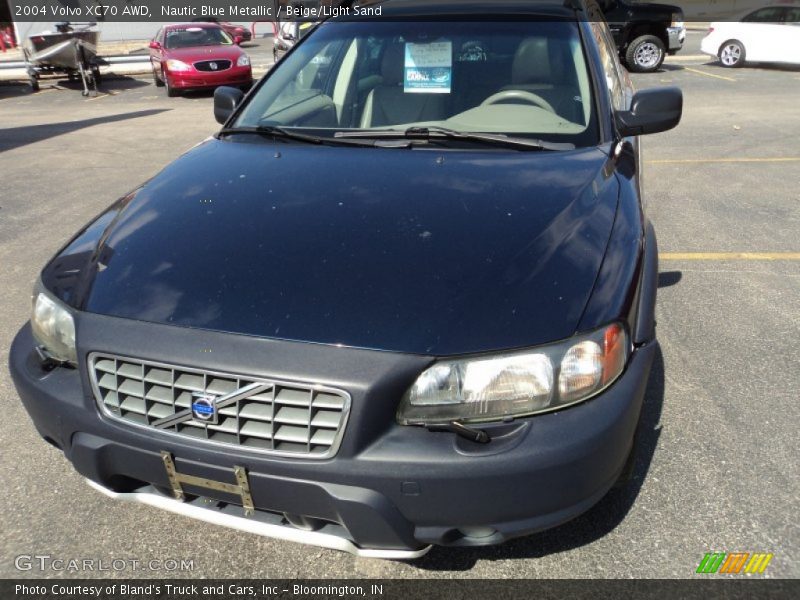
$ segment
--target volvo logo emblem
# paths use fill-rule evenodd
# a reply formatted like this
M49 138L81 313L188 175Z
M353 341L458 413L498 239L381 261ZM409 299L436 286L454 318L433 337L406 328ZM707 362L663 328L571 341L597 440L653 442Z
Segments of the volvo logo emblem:
M153 421L151 425L158 428L165 429L173 427L178 424L193 420L199 423L210 425L217 425L219 420L219 410L234 404L241 400L260 393L271 388L272 384L264 382L254 382L227 394L218 396L207 392L199 391L193 391L190 405L177 411L172 415Z
M218 424L218 414L215 396L200 392L192 392L192 398L191 409L193 418L201 422L214 425Z
M217 70L218 68L218 64L215 62L211 62L210 61L209 66L211 69L212 70Z

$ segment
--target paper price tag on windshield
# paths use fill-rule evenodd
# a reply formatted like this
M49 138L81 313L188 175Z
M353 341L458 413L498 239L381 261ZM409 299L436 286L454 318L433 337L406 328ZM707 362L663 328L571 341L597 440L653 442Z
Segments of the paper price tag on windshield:
M425 44L409 43L405 44L405 66L404 93L450 93L452 81L452 41Z

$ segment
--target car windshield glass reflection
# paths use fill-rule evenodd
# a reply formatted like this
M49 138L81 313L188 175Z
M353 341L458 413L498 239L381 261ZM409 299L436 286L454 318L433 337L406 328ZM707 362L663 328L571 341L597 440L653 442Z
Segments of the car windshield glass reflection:
M223 30L216 28L197 28L177 29L168 30L166 34L166 40L165 45L167 49L176 49L201 46L230 45L234 42L231 39Z
M331 136L350 131L406 130L412 127L440 128L460 132L484 132L585 146L597 143L597 128L589 76L577 23L524 21L512 22L330 22L322 25L280 63L237 118L236 127L274 126L313 129L316 134Z

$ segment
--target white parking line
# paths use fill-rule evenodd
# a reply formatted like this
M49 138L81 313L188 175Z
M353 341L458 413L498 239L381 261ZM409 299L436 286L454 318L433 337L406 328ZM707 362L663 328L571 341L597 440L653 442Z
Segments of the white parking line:
M709 158L687 159L663 159L645 160L645 164L686 164L719 163L771 163L794 162L800 162L800 157L736 157L732 158Z
M800 260L800 252L693 252L687 253L673 252L659 253L659 260L708 261L729 261L733 260L740 261L795 261Z
M696 69L688 67L683 67L683 71L684 70L697 74L709 77L715 78L732 82L736 82L737 80L733 78L715 74L709 73Z
M701 54L697 54L695 55L678 55L669 57L666 59L670 62L692 61L701 60L710 60L713 58L709 55Z

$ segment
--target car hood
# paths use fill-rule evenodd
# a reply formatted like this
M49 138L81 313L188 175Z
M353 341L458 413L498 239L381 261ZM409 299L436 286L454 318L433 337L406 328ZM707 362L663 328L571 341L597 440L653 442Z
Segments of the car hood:
M194 62L204 60L212 60L216 59L221 60L226 59L235 62L244 52L236 45L225 46L221 45L203 46L187 48L173 49L167 50L166 54L168 59L175 59L187 62Z
M593 289L613 225L619 187L599 148L562 152L471 152L306 146L239 137L236 141L210 140L187 153L138 190L122 199L80 233L43 271L43 284L74 308L105 315L275 338L421 354L452 355L524 347L572 336Z

